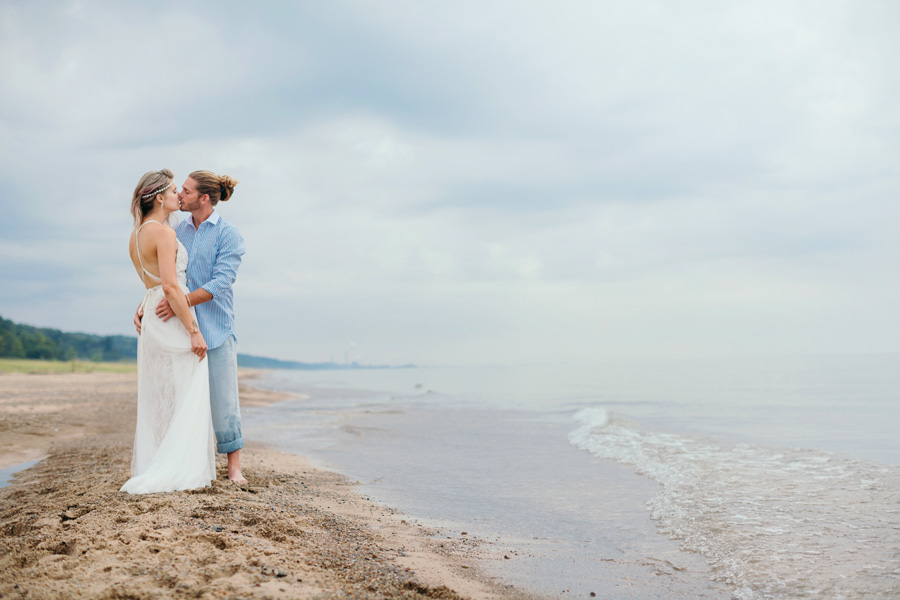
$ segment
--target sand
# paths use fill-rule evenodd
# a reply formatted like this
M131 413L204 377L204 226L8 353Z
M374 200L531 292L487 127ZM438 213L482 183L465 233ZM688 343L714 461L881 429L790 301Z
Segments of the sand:
M480 574L476 561L504 560L502 553L468 538L448 538L354 492L355 485L338 474L312 467L306 460L250 442L242 452L242 465L249 484L240 486L225 480L223 457L218 459L218 479L212 486L193 491L132 496L117 491L129 476L137 381L134 374L72 373L68 374L0 374L0 469L42 458L36 466L17 473L10 485L0 489L0 597L33 599L270 598L438 598L516 599L528 596ZM285 399L286 395L245 386L255 373L242 373L242 405L258 405Z

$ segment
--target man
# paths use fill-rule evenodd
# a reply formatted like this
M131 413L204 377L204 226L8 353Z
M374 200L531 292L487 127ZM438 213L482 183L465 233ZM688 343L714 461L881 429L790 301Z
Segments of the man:
M190 217L180 222L176 228L177 239L186 247L188 253L187 286L192 290L187 296L188 304L195 307L201 331L208 347L211 413L217 441L217 452L227 454L228 479L240 483L247 483L241 472L239 460L240 450L244 445L241 430L237 372L236 338L234 332L233 285L245 250L244 241L238 230L219 216L215 208L218 202L229 200L238 181L226 176L219 176L207 171L194 171L186 179L178 196L181 210L190 213ZM174 316L174 312L164 298L155 309L157 315L163 322ZM139 333L141 312L134 319Z

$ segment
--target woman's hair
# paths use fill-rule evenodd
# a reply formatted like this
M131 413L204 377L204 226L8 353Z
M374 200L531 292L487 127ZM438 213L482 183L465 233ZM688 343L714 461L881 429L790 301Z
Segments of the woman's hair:
M234 192L234 188L240 181L226 175L217 175L209 171L203 170L199 170L190 173L189 177L196 182L199 195L208 194L210 199L210 203L214 206L220 201L226 201L230 199Z
M146 215L154 208L154 203L158 194L166 190L173 183L174 177L174 173L168 169L161 169L163 170L147 172L142 176L134 190L131 207L131 211L135 220L135 226L138 226Z

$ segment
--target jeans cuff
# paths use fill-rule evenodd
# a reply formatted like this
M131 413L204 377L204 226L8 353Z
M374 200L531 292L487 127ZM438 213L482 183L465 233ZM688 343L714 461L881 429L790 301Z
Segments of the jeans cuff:
M217 443L217 451L222 454L228 454L244 447L244 440L242 437L233 441L225 443Z

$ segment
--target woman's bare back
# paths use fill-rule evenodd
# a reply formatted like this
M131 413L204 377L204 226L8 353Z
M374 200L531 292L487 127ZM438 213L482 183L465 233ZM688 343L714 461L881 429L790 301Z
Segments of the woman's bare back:
M166 238L174 236L174 230L171 235L166 235L166 230L172 231L170 228L154 220L147 220L139 227L132 231L129 243L129 253L135 270L144 283L145 287L149 289L161 284L160 270L158 256L158 244L169 242Z

